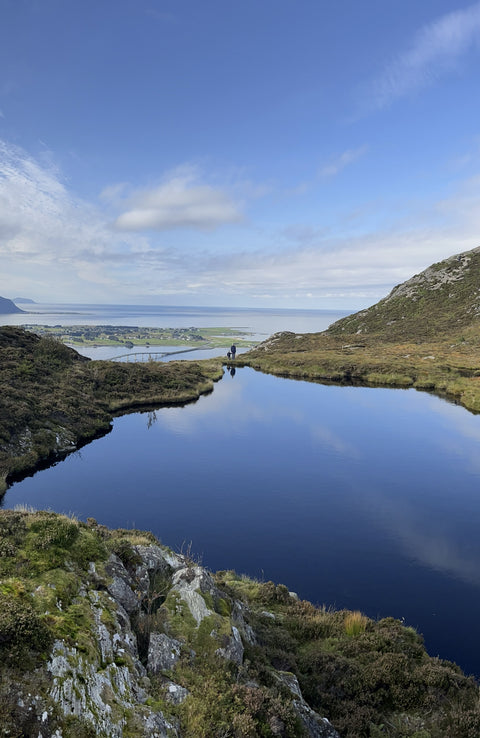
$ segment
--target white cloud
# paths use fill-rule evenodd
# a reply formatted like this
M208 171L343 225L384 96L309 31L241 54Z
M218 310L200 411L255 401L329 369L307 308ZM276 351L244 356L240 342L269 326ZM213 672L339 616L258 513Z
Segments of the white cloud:
M101 191L99 195L99 199L106 202L118 203L120 199L124 194L128 186L127 182L120 182L106 187Z
M386 106L396 99L415 91L432 83L442 74L455 68L459 58L480 41L480 3L478 2L466 8L446 14L424 27L418 32L409 48L392 62L373 86L373 100L376 107L381 108Z
M44 156L47 163L41 164L21 150L0 140L0 256L3 264L0 278L3 294L8 294L17 282L39 294L44 292L51 295L53 289L64 298L87 297L86 287L91 284L112 285L116 262L122 262L126 254L140 248L143 240L138 237L120 237L107 227L104 215L91 204L73 196L61 181L57 167Z
M121 302L170 299L185 304L269 304L273 306L361 307L375 302L397 284L442 258L480 245L480 179L474 177L464 182L457 192L421 212L411 213L400 222L391 222L381 228L368 227L369 215L360 216L352 237L348 212L335 229L336 237L317 220L278 226L278 231L246 224L232 233L233 242L193 231L146 235L120 232L108 226L110 213L72 195L62 180L57 168L47 159L41 164L21 150L0 142L0 294L9 297L21 292L36 299L48 301L53 292L57 301ZM179 188L181 193L200 186L183 171L183 179L193 184ZM108 197L116 197L119 191L111 189ZM252 240L260 246L252 251ZM250 245L243 250L238 243Z
M348 149L319 170L319 175L322 177L330 177L335 176L341 172L345 168L364 155L367 151L368 147L365 145L356 149Z
M117 218L115 225L118 230L141 231L147 230L162 231L180 228L211 230L223 224L239 222L242 218L238 205L234 203L226 193L209 185L199 182L196 170L189 167L182 167L174 172L164 183L155 188L137 192L128 203L128 209Z

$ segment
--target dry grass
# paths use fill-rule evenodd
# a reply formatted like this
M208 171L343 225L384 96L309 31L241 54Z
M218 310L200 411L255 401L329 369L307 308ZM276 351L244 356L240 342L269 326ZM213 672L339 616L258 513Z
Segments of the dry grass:
M368 622L368 618L359 611L354 611L346 614L344 622L345 631L347 635L352 637L360 635L362 633L364 633Z
M385 342L381 336L340 336L325 333L296 335L292 333L277 334L254 350L241 355L236 361L237 365L250 366L261 371L277 375L316 381L371 386L412 387L421 390L431 391L454 400L473 412L480 412L480 339L473 330L464 332L463 341L457 336L447 336L442 340L425 343L406 342L398 343Z

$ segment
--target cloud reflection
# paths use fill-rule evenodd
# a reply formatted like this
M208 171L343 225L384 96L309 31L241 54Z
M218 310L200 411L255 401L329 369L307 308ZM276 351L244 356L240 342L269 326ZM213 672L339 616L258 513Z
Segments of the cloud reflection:
M468 555L463 552L461 544L453 538L457 531L452 521L446 520L443 524L451 526L440 531L429 531L428 526L431 521L426 519L419 511L424 509L409 503L404 499L393 498L378 490L365 497L358 495L357 500L364 506L366 502L374 522L389 533L392 538L400 543L407 557L426 567L451 576L468 584L480 586L480 553Z
M336 454L348 458L359 458L360 450L332 430L328 423L323 423L302 404L295 405L290 402L278 403L278 395L270 400L267 395L262 398L262 404L258 403L245 384L237 380L242 372L251 372L251 369L242 368L236 375L234 382L227 382L226 374L221 382L215 385L213 393L198 400L188 413L184 408L165 408L158 415L158 422L161 427L169 430L178 435L182 434L191 436L200 432L204 427L206 421L213 418L217 428L221 428L223 432L228 433L232 430L234 424L235 432L243 431L249 433L253 423L265 427L266 433L269 426L288 423L293 434L295 428L306 429L311 439L320 449L332 451ZM293 381L258 375L259 381L270 382Z

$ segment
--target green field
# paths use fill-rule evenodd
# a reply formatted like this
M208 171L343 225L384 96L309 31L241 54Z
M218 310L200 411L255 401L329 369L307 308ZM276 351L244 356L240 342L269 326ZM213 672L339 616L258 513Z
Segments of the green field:
M186 328L163 328L97 325L48 326L44 325L23 325L24 328L41 336L52 336L69 345L76 346L124 346L129 349L138 346L186 346L211 348L222 347L228 348L234 341L239 348L251 348L258 343L250 338L253 334L232 327Z

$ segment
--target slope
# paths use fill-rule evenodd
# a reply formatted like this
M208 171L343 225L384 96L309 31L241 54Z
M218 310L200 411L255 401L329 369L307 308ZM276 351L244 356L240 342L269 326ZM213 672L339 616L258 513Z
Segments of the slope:
M389 295L371 307L337 321L326 332L332 335L351 334L377 334L387 341L419 340L423 341L447 335L454 335L469 329L480 330L480 247L473 250L452 256L447 259L432 265L422 272L394 288Z

